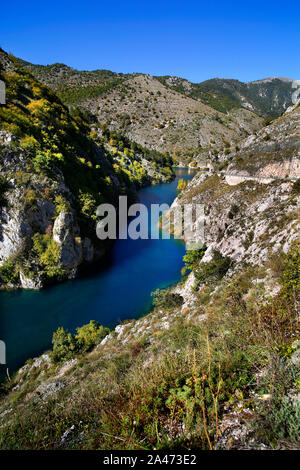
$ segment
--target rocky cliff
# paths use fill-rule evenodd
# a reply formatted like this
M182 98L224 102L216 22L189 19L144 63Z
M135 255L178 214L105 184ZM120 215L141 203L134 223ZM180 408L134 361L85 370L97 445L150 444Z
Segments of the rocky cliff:
M210 171L200 171L174 202L171 208L190 203L204 205L205 215L205 238L208 248L202 262L211 259L211 252L218 251L239 263L246 262L253 264L263 263L266 259L282 249L286 251L299 234L299 204L298 181L300 177L300 108L298 102L287 110L283 115L256 133L241 141L238 151L220 154L217 158L218 162L211 166Z

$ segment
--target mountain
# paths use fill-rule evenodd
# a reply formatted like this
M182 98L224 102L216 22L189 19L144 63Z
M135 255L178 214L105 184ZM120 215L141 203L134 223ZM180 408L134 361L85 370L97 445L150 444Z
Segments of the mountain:
M252 178L253 177L265 179L272 178L276 179L287 178L294 180L300 177L300 102L289 107L285 113L255 134L240 142L238 150L226 155L220 156L223 163L221 164L222 170L226 175L227 179L232 181L236 180L240 177Z
M75 277L83 267L104 256L109 246L97 238L95 228L97 222L96 207L103 202L117 204L119 194L127 194L133 201L136 188L149 184L172 179L173 175L171 157L145 148L119 135L102 132L102 137L91 131L89 124L79 112L71 116L68 109L51 89L39 82L12 57L0 49L0 78L6 84L6 104L0 106L0 284L2 288L12 287L39 288L48 283Z
M43 82L59 94L66 103L69 104L79 101L86 96L96 96L104 92L120 83L131 75L120 74L105 70L85 71L79 71L60 63L45 66L32 64L21 59L17 59L20 65L25 69L30 71L39 81Z
M295 80L282 77L272 77L245 83L237 80L216 78L198 83L193 83L183 78L172 76L155 76L157 80L165 86L189 97L200 101L218 111L225 113L235 108L244 107L266 118L279 117L292 103L292 95L295 91ZM58 92L68 104L76 102L85 96L90 96L104 93L115 86L129 79L144 74L129 74L115 73L107 70L79 71L63 64L55 64L46 66L34 64L18 59L21 65L27 69L39 79ZM81 97L78 88L83 88Z
M170 79L142 74L131 74L123 75L101 70L88 72L74 70L62 64L40 66L21 62L22 66L29 70L40 80L57 92L62 100L70 109L78 107L82 110L86 110L96 116L99 123L111 130L122 134L147 148L170 153L181 161L188 156L189 160L200 151L212 146L224 146L226 141L237 141L263 126L263 119L221 93L201 88L181 79L175 79L181 83L180 87L170 85ZM184 92L185 84L197 90L193 92Z
M170 88L191 98L201 101L216 110L226 114L230 110L241 107L241 104L234 100L230 98L223 93L217 90L211 90L205 87L200 83L193 83L183 78L178 77L174 76L156 76L155 78L161 82L165 86Z
M300 142L300 129L299 102L291 106L278 118L273 120L255 133L246 138L241 140L238 145L232 144L228 144L224 149L217 149L208 152L204 152L195 158L195 165L202 167L214 166L215 170L220 172L228 176L228 181L230 175L235 175L238 181L238 176L251 178L253 176L263 177L265 173L263 169L267 167L266 175L271 175L273 170L274 177L283 177L298 178L298 165Z
M207 90L221 93L236 104L252 111L263 117L270 118L279 117L292 103L292 94L296 91L293 87L295 80L287 78L272 77L266 79L245 83L241 82L237 80L216 78L202 82L199 85Z
M121 74L105 70L79 71L62 64L56 64L45 66L32 64L18 59L21 65L54 90L71 110L77 108L96 116L98 123L110 130L124 135L128 138L150 149L170 153L181 163L191 161L200 153L204 158L212 152L226 146L228 142L235 143L263 126L264 118L274 118L282 114L292 103L295 81L287 78L271 78L245 83L235 80L218 78L198 83L193 83L180 77L168 76L154 77L143 74Z

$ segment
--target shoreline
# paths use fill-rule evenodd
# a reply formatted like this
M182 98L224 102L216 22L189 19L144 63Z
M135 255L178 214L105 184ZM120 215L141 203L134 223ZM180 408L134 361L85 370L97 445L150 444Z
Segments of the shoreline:
M0 292L0 295L7 293L12 295L16 294L17 295L27 293L31 296L30 291L34 296L36 292L38 295L42 295L46 294L45 300L48 294L52 297L54 296L57 289L61 292L68 283L71 283L71 293L74 289L78 291L77 286L81 286L78 282L82 281L86 284L96 279L95 277L102 273L105 275L107 269L109 269L111 265L110 257L112 252L110 248L104 256L105 266L101 266L100 270L96 263L91 264L75 278L58 283L54 283L38 290L16 289L7 289ZM133 317L129 316L119 321L113 318L111 323L104 322L104 326L116 327L129 319L130 321L139 319L148 315L151 311L151 298L145 299L144 306L137 312L135 312L135 306L132 307ZM92 319L97 318L93 312L91 311L89 318L82 318L82 322L78 321L74 327L80 327ZM167 284L168 287L173 286L179 281L177 280L173 281L164 280L157 288L162 288ZM38 353L38 355L30 354L26 360L40 356ZM10 368L11 371L15 371L22 367L23 362L15 369ZM51 336L56 330L55 326L51 331ZM42 353L48 350L47 346L42 351ZM176 194L172 200L172 201L173 202L176 198ZM101 325L103 321L100 318ZM168 185L171 183L163 183ZM10 303L14 303L13 299ZM149 186L150 189L153 186Z

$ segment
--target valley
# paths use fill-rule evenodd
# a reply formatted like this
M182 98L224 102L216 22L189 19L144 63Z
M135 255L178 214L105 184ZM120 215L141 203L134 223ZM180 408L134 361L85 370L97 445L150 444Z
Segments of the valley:
M34 65L0 50L0 78L6 83L6 105L0 105L0 338L7 343L7 368L3 366L0 388L0 449L205 450L274 450L299 449L299 395L300 217L300 101L294 97L293 79L274 77L247 83L231 79L213 79L194 84L180 77L114 73L107 70L79 71L62 64ZM184 240L122 240L101 242L95 235L97 205L108 202L117 208L119 195L126 195L131 202L172 204L167 214L171 222L175 208L203 204L205 241L200 250L186 250Z

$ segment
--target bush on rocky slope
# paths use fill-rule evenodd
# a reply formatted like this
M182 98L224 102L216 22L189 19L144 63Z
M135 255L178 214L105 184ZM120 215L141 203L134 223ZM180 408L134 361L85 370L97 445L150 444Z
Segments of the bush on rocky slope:
M89 324L84 325L77 329L77 335L72 334L63 328L61 326L53 335L53 340L52 338L53 347L52 358L54 362L64 361L72 358L80 353L85 353L90 350L110 333L108 328L103 328L98 322L91 320Z

